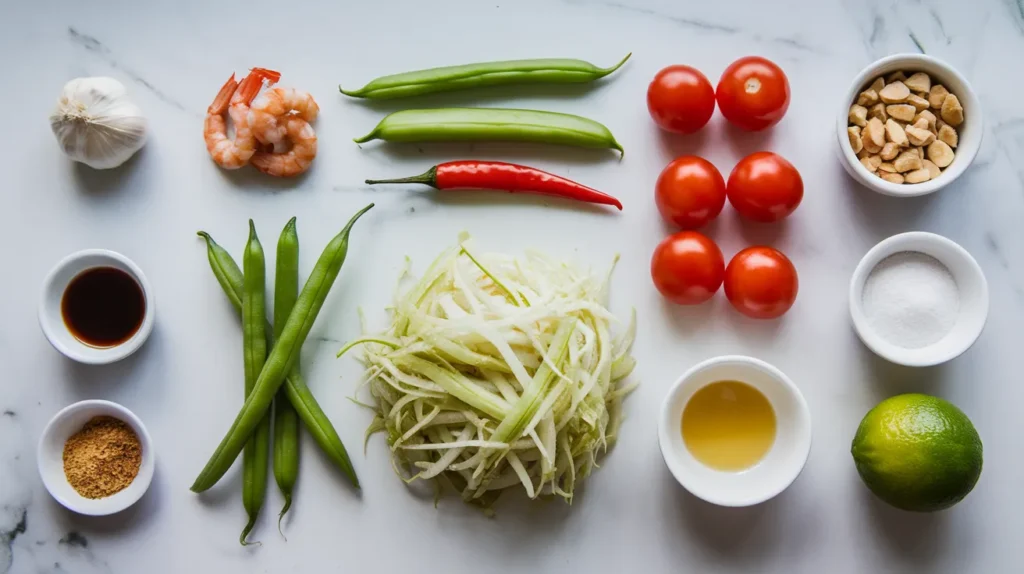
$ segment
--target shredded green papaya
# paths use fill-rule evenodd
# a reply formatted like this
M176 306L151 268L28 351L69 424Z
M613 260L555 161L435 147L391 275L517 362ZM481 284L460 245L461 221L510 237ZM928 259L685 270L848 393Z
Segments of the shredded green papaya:
M571 502L575 490L614 443L621 422L622 400L636 386L627 380L637 363L630 353L636 331L634 311L620 338L610 336L615 319L606 306L610 271L602 276L531 251L521 258L476 252L469 237L461 234L458 247L444 251L416 284L401 289L408 272L403 272L390 315L390 327L381 333L365 336L343 347L338 357L361 344L370 400L364 401L376 414L367 434L384 432L390 447L393 465L404 481L428 480L457 489L465 501L488 507L506 489L521 488L531 498L553 494Z

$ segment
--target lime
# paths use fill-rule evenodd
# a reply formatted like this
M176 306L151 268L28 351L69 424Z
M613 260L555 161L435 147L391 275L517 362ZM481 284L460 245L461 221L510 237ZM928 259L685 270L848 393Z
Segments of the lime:
M968 417L954 405L942 399L922 394L903 394L884 400L866 414L859 426L852 443L851 451L859 474L869 489L882 500L900 509L922 512L936 511L951 507L968 495L974 487L982 471L983 451L981 439Z

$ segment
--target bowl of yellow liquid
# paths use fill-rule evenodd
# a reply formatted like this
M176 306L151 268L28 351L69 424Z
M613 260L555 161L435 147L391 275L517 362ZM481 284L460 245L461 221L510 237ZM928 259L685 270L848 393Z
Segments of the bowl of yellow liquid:
M763 361L747 356L723 356L710 359L693 367L676 382L663 402L659 423L659 443L667 466L678 482L697 497L718 505L735 507L755 505L772 498L787 488L801 472L809 454L811 439L811 420L807 404L797 386L778 369Z

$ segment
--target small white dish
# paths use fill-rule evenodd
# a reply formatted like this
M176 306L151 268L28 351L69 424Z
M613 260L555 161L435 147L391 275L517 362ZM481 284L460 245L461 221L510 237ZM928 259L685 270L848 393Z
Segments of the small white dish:
M811 442L811 421L809 409L803 396L794 383L779 370L766 362L747 356L720 356L702 362L687 371L673 386L663 402L659 420L659 443L666 464L678 482L694 495L710 503L731 507L751 506L769 500L786 489L802 471L809 454ZM737 381L753 386L768 399L776 415L776 437L774 443L759 463L748 469L737 472L720 471L709 467L695 459L685 445L681 429L682 415L687 403L700 388L719 381Z
M154 321L154 303L150 286L144 274L136 264L120 253L102 249L90 249L74 253L64 258L52 269L44 280L39 311L39 320L43 333L54 348L72 360L89 364L106 364L118 361L134 353L147 339L152 332ZM145 311L142 323L138 329L127 341L112 347L93 347L77 339L65 325L61 309L63 295L70 282L82 272L97 267L113 267L128 273L141 287L145 301Z
M65 508L84 515L97 516L109 515L124 510L139 500L150 486L155 468L155 455L150 436L141 421L128 409L116 403L103 400L87 400L72 404L58 412L45 427L39 441L37 459L39 473L48 492ZM79 494L67 480L63 466L63 452L66 441L90 420L99 416L109 416L119 419L131 426L140 441L142 449L142 460L137 476L126 488L108 497L100 499L89 499Z
M950 184L963 174L975 158L980 147L984 130L982 109L979 99L966 79L950 65L933 57L921 54L896 54L881 59L869 65L858 74L845 94L837 121L836 128L841 163L850 176L863 185L881 194L899 197L913 197L932 193ZM860 93L876 78L896 71L929 73L934 83L940 83L959 99L964 110L964 123L956 129L959 136L953 161L937 178L918 184L898 184L888 182L871 173L860 162L850 145L847 132L849 111Z
M973 257L962 247L948 238L927 232L910 232L892 236L875 245L861 260L854 271L849 287L849 308L855 330L865 345L875 353L891 362L907 366L918 367L937 365L957 357L970 348L980 335L987 319L989 304L987 281L981 268ZM939 341L923 348L905 348L886 340L872 328L863 308L863 295L865 284L872 270L887 257L901 252L918 252L935 258L947 268L956 282L960 298L959 314L952 330Z

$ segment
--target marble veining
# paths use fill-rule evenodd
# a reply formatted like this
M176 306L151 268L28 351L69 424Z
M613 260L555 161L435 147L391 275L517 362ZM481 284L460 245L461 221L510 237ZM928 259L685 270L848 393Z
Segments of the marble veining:
M706 20L681 16L633 4L607 1L581 0L565 0L566 2L583 6L593 6L607 8L613 11L630 13L662 21L668 21L683 28L711 33L746 36L758 42L764 42L773 43L800 51L818 54L824 52L822 49L808 44L797 37L766 37L760 34L750 32L744 29Z
M1024 517L1024 468L1018 438L1024 434L1024 389L1017 377L1024 304L1024 80L1013 65L1024 50L1024 0L791 0L765 1L593 0L298 2L287 10L268 0L145 2L40 0L6 5L0 23L0 50L11 55L0 100L10 110L0 145L5 275L0 300L0 574L146 574L352 571L468 573L581 571L829 573L896 572L1015 572ZM395 479L379 436L360 449L369 416L348 400L359 384L360 366L333 353L363 330L379 328L407 255L416 275L464 229L484 248L512 252L533 247L599 267L621 253L611 289L613 312L636 306L641 332L635 348L641 385L627 403L621 442L571 506L504 500L491 520L451 499L437 504ZM239 548L236 538L244 522L237 467L202 497L187 490L242 401L239 322L210 274L196 229L206 229L237 257L245 242L245 220L255 219L271 262L273 239L290 215L298 216L304 273L351 213L373 200L378 205L355 230L346 264L303 352L303 374L350 450L365 491L355 496L306 438L294 508L279 536L275 516L282 500L272 484L256 534L263 546ZM707 231L729 256L749 244L768 243L790 254L801 275L801 296L785 320L758 324L734 314L720 295L709 305L686 309L665 304L649 283L649 255L665 233L650 195L659 170L678 154L702 154L727 175L739 157L769 148L794 161L806 183L805 204L781 226L754 226L739 221L729 207ZM787 493L757 508L723 510L698 501L678 487L660 461L652 426L663 394L680 373L700 360L724 353L750 354L774 363L798 382L813 412L814 446L805 472ZM842 94L857 71L877 58L896 52L921 52L949 61L979 92L986 119L983 145L973 166L957 183L933 196L908 201L882 197L857 187L835 160L833 125ZM972 350L944 367L901 369L870 355L850 329L845 303L848 276L865 251L888 235L913 230L938 232L960 243L978 259L990 283L991 311L985 332ZM910 516L881 505L862 485L849 458L850 438L863 413L886 396L911 391L938 394L970 414L985 443L985 469L975 492L951 512ZM71 515L45 493L36 469L36 441L51 415L72 402L92 398L116 400L139 414L153 436L158 465L150 491L137 505L113 518ZM153 285L158 319L150 342L117 366L87 367L63 359L39 333L36 310L41 280L58 259L87 246L119 250L140 265ZM210 162L199 137L204 111L227 75L255 66L281 69L284 84L311 90L320 104L320 154L310 173L294 181L269 180L250 169L224 173ZM687 139L661 135L648 118L643 93L656 70L673 62L695 65L714 83L730 61L752 53L780 62L791 80L793 100L785 120L768 132L748 136L728 127L719 113L703 131ZM587 115L608 125L628 150L623 158L589 151L496 144L392 145L350 143L392 110L453 105L539 108ZM579 57L604 66L631 51L634 57L617 74L589 86L485 90L370 104L341 98L336 85L355 85L385 73L472 61L538 57ZM118 170L99 173L67 162L45 122L64 82L83 73L120 78L150 120L151 140L138 156ZM410 176L443 161L468 157L532 164L616 194L626 206L621 214L546 198L367 186L365 178Z
M86 50L95 54L104 61L112 68L120 70L133 82L149 91L162 101L182 111L188 111L185 106L170 97L147 80L134 70L127 69L118 63L110 49L94 37L76 30L76 28L69 26L67 32L69 40L74 44Z

